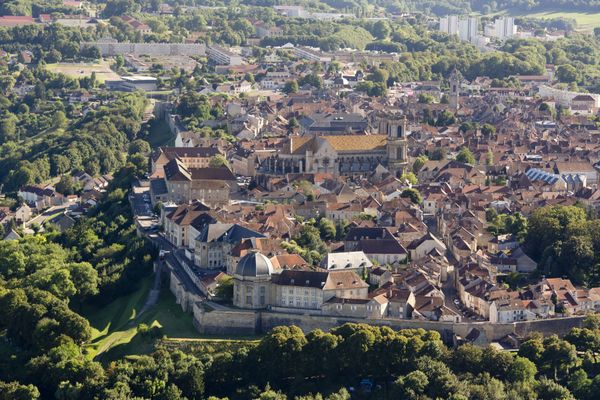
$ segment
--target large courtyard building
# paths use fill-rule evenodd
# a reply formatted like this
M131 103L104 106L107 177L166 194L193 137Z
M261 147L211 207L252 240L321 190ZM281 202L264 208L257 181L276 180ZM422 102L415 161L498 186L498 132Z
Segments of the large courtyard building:
M392 174L398 175L402 173L407 164L407 122L405 116L387 115L378 120L378 126L368 134L328 135L310 134L303 136L292 136L288 138L283 150L263 161L261 173L270 174L301 173L330 173L335 176L344 175L357 175L373 171L379 165L385 165Z

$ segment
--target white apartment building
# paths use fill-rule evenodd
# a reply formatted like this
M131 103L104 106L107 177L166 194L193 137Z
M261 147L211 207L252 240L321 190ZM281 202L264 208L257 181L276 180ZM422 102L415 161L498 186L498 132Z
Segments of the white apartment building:
M510 17L502 17L495 20L494 25L494 33L496 37L502 40L515 36L517 32L517 27L514 23L514 18Z
M450 35L457 35L458 33L459 19L457 15L451 15L444 17L440 18L439 30Z
M474 41L478 37L479 31L479 19L476 17L469 17L459 21L459 36L461 40L466 41Z
M222 65L235 66L243 64L243 58L239 55L235 54L228 50L219 46L212 45L207 48L206 52L210 60L214 62L218 65Z
M330 63L333 59L329 56L327 56L320 52L304 47L294 47L294 54L298 57L310 61L314 61L322 63Z

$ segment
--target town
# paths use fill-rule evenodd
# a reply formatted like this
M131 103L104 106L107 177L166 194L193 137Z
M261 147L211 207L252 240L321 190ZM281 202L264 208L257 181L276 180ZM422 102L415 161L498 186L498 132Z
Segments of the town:
M464 0L465 12L445 2L437 5L332 4L300 2L231 5L223 2L61 1L37 5L19 0L0 6L0 243L0 347L0 391L26 398L236 398L318 399L383 398L470 398L595 399L600 303L600 26L585 24L586 19L542 18L543 4L522 6ZM171 362L159 389L136 383L143 363L158 363ZM78 363L82 375L64 371L44 378L40 371L65 362ZM456 381L443 390L433 382L445 367ZM487 396L495 383L511 389L512 397ZM267 368L262 378L235 369ZM376 364L374 352L386 352L390 360ZM23 360L26 371L13 371L16 360ZM339 361L341 376L326 371ZM93 368L102 376L92 384Z

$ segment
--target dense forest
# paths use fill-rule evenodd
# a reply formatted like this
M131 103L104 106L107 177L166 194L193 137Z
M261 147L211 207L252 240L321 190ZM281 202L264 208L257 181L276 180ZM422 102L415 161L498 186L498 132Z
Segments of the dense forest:
M517 353L466 345L454 349L444 346L437 332L421 330L393 330L387 327L376 327L363 324L346 324L327 332L318 330L305 334L295 326L275 328L258 342L231 348L203 346L198 353L186 354L180 351L161 348L149 356L120 360L107 366L86 359L73 338L64 337L53 347L42 353L31 352L28 360L19 360L25 367L1 371L8 381L0 382L0 399L68 398L73 399L245 399L348 400L352 390L355 398L424 400L435 399L515 400L519 399L542 400L591 400L600 397L599 365L596 355L600 347L600 319L595 314L586 320L583 328L575 328L563 339L532 334ZM39 300L39 292L28 292L19 297L4 295L1 304L13 313L24 303ZM37 326L52 326L47 318ZM10 364L1 364L0 368L10 368Z
M567 276L576 283L589 286L596 286L600 284L600 219L589 215L584 208L575 206L553 206L540 208L534 211L528 222L528 232L525 239L525 246L530 255L539 262L540 271L544 274L558 277Z

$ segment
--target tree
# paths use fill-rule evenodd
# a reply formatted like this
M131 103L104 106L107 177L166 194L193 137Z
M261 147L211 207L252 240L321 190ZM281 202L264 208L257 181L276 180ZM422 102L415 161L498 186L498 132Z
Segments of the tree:
M413 172L406 172L401 175L400 180L402 182L407 182L412 185L416 185L418 182L418 180L416 176Z
M327 240L331 240L335 238L336 236L336 227L333 221L330 220L326 218L321 218L319 222L319 228L321 236L322 239Z
M475 163L475 158L473 154L468 147L463 147L459 152L455 160L466 164L474 165Z
M55 112L53 119L53 127L56 129L62 129L66 128L68 124L68 120L64 112L60 110Z
M577 361L577 351L574 345L554 335L544 339L543 343L544 349L541 356L542 367L547 371L551 373L555 380L557 380L559 371L563 374L568 374L570 368L576 365Z
M33 385L24 385L17 382L6 382L0 381L0 400L34 400L39 398L40 394L39 390Z
M557 68L556 72L556 76L559 81L565 83L570 83L579 81L580 78L578 70L570 64L564 64L566 65L561 65Z
M284 93L288 94L293 93L297 93L299 89L299 86L297 81L295 80L290 81L286 82L282 90Z
M443 160L447 159L447 152L446 148L442 147L441 148L437 148L429 155L429 159L436 161Z
M234 290L233 277L227 276L220 280L217 287L216 292L217 297L226 301L231 301L233 298L233 288Z
M16 139L17 127L18 118L13 114L9 112L6 112L0 121L0 140L3 142Z
M400 398L410 400L417 400L422 398L429 384L429 380L426 374L421 371L417 370L411 372L407 375L399 378L394 383L396 394L396 398Z
M423 104L430 104L434 102L434 98L432 95L425 93L421 93L418 97L418 103Z
M538 400L574 400L572 395L568 389L551 380L545 378L541 378L537 383L536 388L537 395Z
M496 133L496 129L493 125L486 123L481 128L481 133L485 136L489 138L492 135Z
M387 39L391 33L392 32L388 22L384 20L378 20L373 26L373 28L372 32L375 37L380 40Z
M415 174L418 173L428 160L428 157L425 155L420 155L422 156L417 157L413 163L412 168L412 169Z
M454 114L450 111L448 110L444 110L443 112L439 114L435 124L437 126L446 126L454 124L456 122L456 118Z
M134 154L138 153L143 154L145 155L150 153L151 149L150 144L146 141L142 139L137 139L135 140L129 144L128 151L129 154Z
M227 160L223 155L219 154L217 154L211 158L210 163L209 161L209 166L213 168L224 167L222 166L228 167L229 164Z
M55 187L56 191L66 196L74 194L75 191L73 179L68 175L62 175L59 182L57 183Z
M525 357L521 357L517 356L512 364L511 369L509 370L507 378L513 382L531 382L535 377L537 373L537 369L534 363Z
M421 195L419 191L417 189L413 188L407 188L402 191L400 197L405 198L409 198L413 204L421 204L423 200Z
M494 155L490 148L486 154L486 165L489 166L493 166L494 164Z

